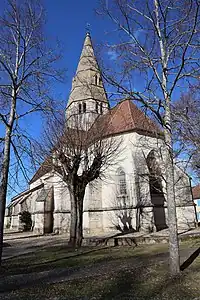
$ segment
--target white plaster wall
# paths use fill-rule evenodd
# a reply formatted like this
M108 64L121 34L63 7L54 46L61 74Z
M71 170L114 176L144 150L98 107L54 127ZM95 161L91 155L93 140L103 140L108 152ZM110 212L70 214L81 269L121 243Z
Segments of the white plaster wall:
M196 206L197 220L199 223L200 221L200 209L199 202L198 204L199 199L195 199L194 202Z
M103 211L103 230L105 233L114 232L119 232L116 227L116 226L120 226L123 230L123 225L121 221L120 222L120 217L126 214L131 217L131 224L134 229L136 228L136 209L132 209L119 209Z
M176 166L175 169L175 185L176 203L177 205L181 204L182 206L185 202L186 206L189 203L193 204L192 195L191 185L189 176L183 172L180 168Z
M70 227L70 213L62 212L58 213L60 212L54 212L54 232L57 233L69 233Z
M4 230L6 228L10 228L11 223L9 222L11 222L11 218L9 216L5 216L4 219Z
M44 213L35 213L35 225L33 231L34 229L34 232L41 234L45 233L44 232Z
M54 197L54 216L53 214L54 220L54 232L58 233L65 232L69 232L70 224L70 210L71 206L70 201L70 197L68 189L66 183L63 182L60 176L55 173L53 177Z
M54 180L53 184L54 188L54 210L59 212L64 211L69 211L70 209L70 197L69 192L67 186L61 179L58 175L57 176L55 173L53 181Z
M44 233L44 201L35 201L35 205L34 222L34 231L42 234Z
M120 149L120 153L117 157L113 158L112 166L108 167L104 176L105 178L102 184L102 208L106 210L116 207L121 208L117 210L105 211L103 214L103 226L104 230L115 230L115 226L118 225L118 216L123 214L123 208L121 202L121 198L119 198L117 190L118 186L118 179L117 172L119 168L123 169L126 175L127 196L126 201L126 207L136 207L138 200L138 193L136 185L136 168L134 158L134 154L138 148L134 145L137 145L137 133L128 133L121 136L114 137L121 143ZM128 213L131 214L133 227L135 228L136 224L135 211L132 209L127 209Z
M11 222L11 229L13 229L18 230L19 228L19 215L12 215Z
M51 183L53 174L54 173L50 172L48 173L47 173L41 177L37 180L30 184L30 189L34 188L38 186L43 183L47 183L47 181L50 185Z
M113 159L113 164L107 170L105 174L105 179L102 185L102 205L103 209L108 209L114 207L119 206L117 194L117 171L119 167L123 168L123 169L126 174L126 180L128 196L127 201L127 206L134 207L136 206L139 200L139 197L146 203L150 202L149 185L148 176L138 177L138 172L141 172L141 174L147 173L148 169L147 169L144 155L149 153L153 149L158 146L159 142L157 139L150 137L144 137L134 132L115 137L121 141L121 148L120 155ZM123 210L122 210L107 212L109 211L104 212L103 217L103 225L104 229L114 227L113 219L115 224L117 217ZM135 229L136 227L136 210L133 209L128 211L131 212L132 220L132 224ZM139 182L140 186L140 193L139 194L137 183Z
M194 228L196 223L195 210L194 206L193 205L191 206L186 206L176 207L177 217L177 222L178 228L182 229L186 229Z

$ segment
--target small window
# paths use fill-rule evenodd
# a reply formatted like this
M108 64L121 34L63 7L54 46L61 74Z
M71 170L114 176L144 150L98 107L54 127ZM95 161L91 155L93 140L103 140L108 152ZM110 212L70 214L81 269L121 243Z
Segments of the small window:
M100 106L100 114L103 114L103 103L101 101Z
M102 78L100 76L99 81L99 85L102 85Z
M79 114L81 114L82 110L82 106L80 102L78 106L79 108Z
M95 106L96 104L96 113L98 113L98 105L99 107L98 102L96 102Z
M98 83L98 78L96 74L95 76L95 85L99 84Z
M118 178L119 194L121 195L125 195L127 194L126 183L126 176L125 172L121 169L119 169L118 172Z
M84 101L83 106L83 112L86 113L86 103Z

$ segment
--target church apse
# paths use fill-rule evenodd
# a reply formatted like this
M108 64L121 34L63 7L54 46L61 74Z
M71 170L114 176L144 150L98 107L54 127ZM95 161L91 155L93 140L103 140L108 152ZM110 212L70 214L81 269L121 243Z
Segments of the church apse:
M153 212L154 224L156 228L156 232L164 229L167 228L165 212L165 197L163 192L162 181L162 175L158 160L156 159L154 150L153 150L148 154L147 159L147 164L149 172L149 178L150 192L151 202L153 206Z

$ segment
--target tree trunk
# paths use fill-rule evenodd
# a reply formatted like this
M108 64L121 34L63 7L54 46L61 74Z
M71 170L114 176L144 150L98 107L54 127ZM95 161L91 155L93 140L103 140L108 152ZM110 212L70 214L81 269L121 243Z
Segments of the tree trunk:
M77 193L75 188L75 192L74 190L70 192L71 208L71 213L70 232L70 236L69 245L74 248L81 247L82 243L83 235L83 198L84 200L85 189L82 190L82 193ZM78 195L78 196L75 195L79 194Z
M3 243L3 239L4 221L5 212L6 200L7 191L8 179L9 170L10 158L10 153L11 133L11 128L7 126L6 131L5 139L4 150L3 159L1 175L0 188L0 265L2 260Z
M76 247L76 238L77 222L77 217L78 219L77 212L77 201L73 192L70 192L71 211L70 229L70 233L69 246L70 246L74 248Z
M165 118L165 127L164 131L166 150L165 158L166 180L167 199L168 213L169 238L169 256L170 270L172 275L176 275L180 273L180 264L179 247L177 227L176 209L175 194L174 170L173 154L172 147L171 121L171 114L169 101L166 105Z
M137 205L136 216L136 231L139 232L141 225L141 212L142 208L138 206Z
M81 196L77 203L78 204L77 215L78 215L77 222L76 239L76 245L77 247L81 247L83 238L83 197Z

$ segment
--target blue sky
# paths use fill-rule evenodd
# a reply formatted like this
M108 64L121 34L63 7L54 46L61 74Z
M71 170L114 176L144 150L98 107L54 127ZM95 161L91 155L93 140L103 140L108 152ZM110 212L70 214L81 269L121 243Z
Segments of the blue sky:
M94 44L98 44L109 39L108 35L106 35L106 31L111 30L111 23L106 19L104 19L96 15L95 10L98 6L98 0L73 0L75 1L67 0L60 0L56 1L50 0L44 0L45 5L47 13L47 19L46 30L49 37L58 38L61 43L63 50L63 57L61 62L64 67L67 68L66 78L66 82L63 86L59 92L61 92L67 97L69 90L71 86L71 80L76 70L76 68L81 51L84 38L86 32L87 24L91 24L89 26L92 38Z
M75 73L87 28L87 24L89 24L90 31L94 45L97 46L102 43L111 43L113 40L113 24L106 18L99 16L95 13L95 10L98 6L98 0L52 0L43 0L46 11L47 21L45 27L45 33L47 38L47 42L51 43L57 39L59 40L62 48L62 53L63 57L59 63L60 66L67 69L65 75L65 82L61 84L59 83L52 87L54 95L55 96L62 99L66 104L71 86L71 80ZM24 125L29 132L29 133L36 137L42 132L42 123L40 119L37 115L33 116L24 122ZM116 52L108 51L108 56L110 59L111 63L115 61L116 57ZM5 7L6 0L1 0L0 13L2 12ZM143 84L136 78L135 84L137 89ZM1 133L1 127L0 129L0 135Z
M71 80L75 73L88 25L88 23L94 46L109 40L109 34L106 34L107 31L112 30L112 25L107 19L97 16L95 10L98 6L98 0L73 0L75 1L67 0L59 0L55 1L51 0L43 0L44 5L46 12L45 34L47 38L47 43L54 43L58 38L62 49L62 58L59 62L59 66L66 69L65 78L65 82L56 84L53 88L53 92L54 96L62 99L66 104L71 86ZM43 129L42 122L38 115L33 115L24 121L23 120L23 125L30 134L35 137L39 136ZM1 0L0 14L3 12L6 6L6 0ZM24 188L27 184L23 179L21 188L15 187L15 191L20 191L22 187ZM0 136L4 130L0 125ZM13 196L16 192L11 192L9 198Z
M101 17L96 14L95 10L98 6L98 0L56 0L58 1L50 0L43 0L44 5L46 12L46 19L45 32L47 39L50 43L58 39L61 45L63 57L59 63L60 66L67 69L66 74L66 81L63 85L58 84L55 92L61 95L67 99L71 86L71 80L76 70L86 32L87 24L89 24L90 31L94 45L97 45L103 42L106 43L111 36L107 33L112 30L112 23L106 18ZM0 13L4 10L6 4L6 0L1 0Z

